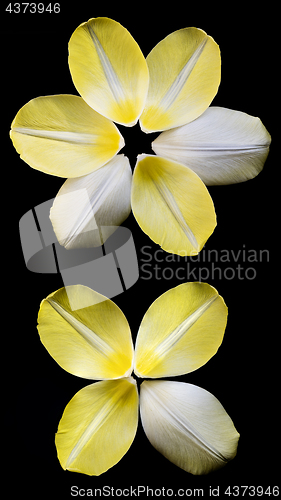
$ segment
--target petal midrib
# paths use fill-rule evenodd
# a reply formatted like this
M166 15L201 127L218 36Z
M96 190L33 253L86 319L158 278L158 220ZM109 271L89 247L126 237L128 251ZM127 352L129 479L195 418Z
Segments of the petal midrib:
M72 315L63 307L54 300L49 298L47 301L56 311L59 314L69 323L88 344L103 355L107 357L111 353L115 351L94 332Z
M114 178L120 175L120 171L116 169L112 169L111 173L109 175L101 185L100 190L97 197L95 193L89 200L91 202L86 205L87 209L85 213L76 221L75 227L72 228L70 233L64 242L64 246L67 247L73 240L77 235L77 233L80 234L89 222L89 221L99 209L108 195L111 191L110 187Z
M198 46L179 73L162 99L159 104L159 107L163 107L166 109L168 109L178 97L195 66L198 60L201 55L208 40L207 35Z
M182 214L174 197L163 181L159 178L157 183L151 176L151 178L156 188L159 192L171 212L182 230L189 241L193 247L197 250L199 249L199 245L195 236L191 229L187 224Z
M200 146L186 146L181 144L175 145L165 143L164 145L166 149L177 150L192 151L201 152L199 151L214 152L236 152L238 153L246 151L255 151L268 148L268 145L234 146L223 146L219 147L205 146L204 145ZM157 148L157 143L156 146Z
M110 89L114 97L117 102L121 102L125 98L124 93L118 77L104 49L92 27L90 24L87 24L88 31L97 52L103 71Z
M93 145L97 136L98 135L83 133L66 131L50 130L40 129L36 129L25 127L13 127L13 132L19 133L23 135L27 135L40 138L76 144Z
M115 407L112 404L111 398L107 403L102 406L98 413L83 433L76 444L71 451L67 460L66 464L66 468L69 468L74 461L78 456L83 449L87 442L97 433L101 426L105 424L110 415L114 411Z
M181 340L181 339L186 333L196 322L206 311L213 303L218 297L218 294L211 297L191 314L176 328L171 332L165 340L163 340L155 350L157 357L162 357L166 355L175 344Z
M180 416L175 414L168 406L164 404L160 397L155 394L155 392L150 390L147 383L146 388L153 398L159 405L164 412L168 414L168 415L172 421L172 424L185 434L188 434L188 437L198 445L216 458L223 461L223 462L227 462L227 459L217 450L195 429L191 423L186 420L184 422L180 417Z

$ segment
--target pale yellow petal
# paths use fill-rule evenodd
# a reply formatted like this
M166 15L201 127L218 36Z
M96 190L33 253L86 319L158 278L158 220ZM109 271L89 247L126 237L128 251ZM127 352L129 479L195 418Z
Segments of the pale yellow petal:
M140 155L133 174L132 193L132 208L135 218L142 229L154 242L159 244L165 251L181 255L197 255L216 227L216 216L212 200L205 185L195 173L181 164L156 156Z
M60 462L63 468L75 472L91 475L100 475L120 461L131 445L136 433L138 422L138 394L135 379L130 378L113 381L103 381L92 384L79 391L66 406L58 428L55 441Z
M69 43L69 65L74 84L82 97L93 109L115 122L128 126L135 125L143 109L147 93L149 79L146 61L138 45L128 31L116 21L102 17L91 19L87 22L80 25L73 34Z
M80 285L75 285L60 289L43 300L40 307L38 318L38 331L43 344L58 364L67 371L77 376L90 379L114 379L130 375L132 371L133 353L133 347L130 328L126 319L121 310L110 300L87 287Z
M227 318L227 308L222 297L218 293L216 289L206 283L194 282L196 283L185 283L169 290L154 301L145 314L141 323L137 337L135 350L134 371L138 376L152 378L175 376L191 372L203 365L216 353L223 339Z
M109 120L97 113L86 104L81 97L69 95L56 95L54 96L39 97L30 101L20 109L12 123L11 138L15 147L21 158L33 168L55 176L64 177L79 177L87 174L101 167L117 154L124 145L124 140L116 126Z
M239 436L231 419L219 401L212 394L201 388L187 383L168 381L146 381L141 384L140 397L140 408L142 425L149 440L154 447L170 461L186 471L196 475L207 474L224 466L236 456Z
M185 28L172 33L155 46L146 59L149 70L150 80L148 94L144 110L140 118L140 124L143 131L147 132L162 131L188 123L195 119L203 113L211 103L217 92L220 81L220 69L221 65L219 48L213 39L200 29L194 28Z

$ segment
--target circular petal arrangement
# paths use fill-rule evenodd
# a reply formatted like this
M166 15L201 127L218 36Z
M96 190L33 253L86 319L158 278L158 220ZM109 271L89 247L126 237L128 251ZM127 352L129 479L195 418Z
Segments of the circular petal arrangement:
M137 43L126 29L115 21L103 17L90 19L75 30L69 42L69 66L74 85L81 96L61 95L34 98L19 110L11 126L11 139L22 159L37 170L68 179L58 194L51 212L51 220L59 242L69 248L100 246L89 227L118 226L128 217L131 206L137 221L146 234L168 252L183 255L196 255L210 236L216 225L214 208L205 185L238 183L253 178L261 171L269 151L270 136L260 120L243 113L223 108L209 107L217 92L220 82L220 51L216 42L201 29L193 28L180 29L159 42L145 59ZM125 156L116 154L124 147L124 140L115 123L131 127L138 121L144 133L162 132L152 145L156 155L140 156L133 174ZM72 210L68 210L70 198Z
M139 407L141 420L145 433L153 446L169 460L181 468L193 474L205 474L223 466L236 455L239 435L224 408L214 396L202 388L186 383L153 379L189 373L204 365L216 352L222 342L227 320L227 308L222 298L214 288L204 283L185 283L164 293L150 307L141 322L134 351L129 324L121 310L109 299L86 287L79 285L63 288L51 294L42 301L38 317L38 330L42 343L59 365L72 374L89 379L104 379L80 390L67 405L59 424L55 440L59 459L63 468L90 475L100 475L118 462L130 448L137 430ZM136 376L148 379L140 384L140 397L133 371Z

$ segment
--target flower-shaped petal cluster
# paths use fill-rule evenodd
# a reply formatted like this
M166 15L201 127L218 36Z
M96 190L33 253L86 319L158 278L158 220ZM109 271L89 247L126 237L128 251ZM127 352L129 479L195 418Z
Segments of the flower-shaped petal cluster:
M11 138L22 159L34 168L49 174L68 178L56 197L50 216L58 241L67 248L99 245L108 237L102 227L117 226L127 218L131 209L142 230L166 251L183 255L194 255L200 251L216 226L216 217L213 203L205 185L242 182L255 176L261 171L269 150L270 136L259 119L237 111L209 106L216 94L220 83L220 51L216 42L201 29L185 28L172 33L155 46L145 59L137 43L126 29L114 20L102 17L90 19L75 30L69 42L69 67L74 84L81 97L70 95L58 95L35 98L20 109L12 124ZM115 123L132 127L138 121L144 133L162 132L152 144L155 155L139 155L133 176L127 156L117 153L124 147L124 140ZM99 227L100 239L98 243L92 229Z
M181 375L194 371L207 362L216 352L222 342L227 320L227 306L214 288L205 283L185 283L164 293L149 308L144 316L139 329L134 349L129 325L122 311L109 299L86 287L79 285L63 288L51 294L42 301L38 317L38 329L42 343L62 368L76 376L100 381L86 386L75 395L65 408L55 439L59 460L64 469L97 476L117 463L129 449L137 431L139 410L144 431L152 445L169 460L181 468L194 474L205 474L223 466L236 455L239 436L229 416L216 398L204 389L187 383L154 379ZM140 384L140 397L133 371L135 376L147 379Z

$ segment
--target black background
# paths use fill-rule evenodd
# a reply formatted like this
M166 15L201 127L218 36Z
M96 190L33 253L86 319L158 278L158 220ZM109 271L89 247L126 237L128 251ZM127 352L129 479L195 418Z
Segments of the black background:
M4 62L1 115L5 154L2 159L3 184L2 207L4 230L2 241L2 281L4 289L2 297L2 333L4 340L2 355L2 410L4 417L2 458L8 473L5 485L10 493L28 493L29 498L40 498L43 492L54 498L69 499L71 484L86 489L103 487L126 488L144 485L153 488L187 489L204 488L204 497L209 496L209 487L220 487L220 497L229 485L273 486L278 484L278 470L280 378L277 362L279 347L280 327L277 321L278 308L273 299L278 293L277 284L279 267L273 251L279 246L279 218L277 214L277 195L279 170L273 129L276 125L277 104L273 70L274 48L277 40L274 19L277 13L244 11L243 4L221 10L199 4L195 7L185 4L148 3L138 2L114 8L92 1L72 3L62 1L60 14L6 13L2 2L2 56ZM77 26L90 18L100 16L111 17L125 26L139 44L145 56L163 38L175 30L189 26L201 27L220 44L222 59L222 81L213 105L236 109L261 118L274 140L263 172L255 179L240 185L209 187L216 209L218 224L205 249L230 250L269 250L271 259L256 263L238 262L245 267L255 267L255 279L228 279L224 277L206 280L220 292L229 308L229 318L224 340L218 352L205 366L190 374L176 379L196 384L214 394L222 403L241 435L237 457L223 469L206 476L192 476L170 463L149 444L140 423L135 441L128 452L117 465L101 476L94 477L63 471L56 457L54 435L65 406L77 391L90 382L71 375L62 370L49 355L40 342L36 327L38 310L41 300L64 284L59 274L35 274L26 269L19 238L18 223L22 215L35 206L55 196L64 180L32 169L20 159L13 147L8 134L11 123L19 108L36 96L66 93L78 95L68 69L68 40ZM143 316L150 304L165 291L183 282L177 279L145 280L140 269L140 279L127 291L113 299L128 318L134 339ZM123 152L128 155L133 167L137 154L150 152L151 137L141 133L137 125L134 129L121 128L127 145ZM142 232L131 214L123 224L132 231L141 267L141 247L149 244L152 253L159 248ZM211 267L211 262L193 263L191 267ZM183 263L164 263L158 266L176 268ZM237 263L231 262L224 265L236 267Z

